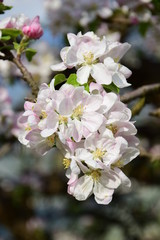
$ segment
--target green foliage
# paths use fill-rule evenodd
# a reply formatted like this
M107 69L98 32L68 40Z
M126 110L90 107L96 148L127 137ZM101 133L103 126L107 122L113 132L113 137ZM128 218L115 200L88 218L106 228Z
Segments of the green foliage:
M113 82L109 85L103 85L104 90L107 92L115 92L116 94L119 93L119 89Z
M15 38L22 34L22 31L17 29L5 28L7 29L3 29L1 30L2 32L2 36L10 36L11 38Z
M54 86L58 86L57 85L62 83L66 81L66 78L64 74L57 74L56 76L55 74L54 80L55 78Z
M38 52L36 50L31 48L27 48L25 51L26 57L28 61L32 61L33 56Z
M151 23L147 22L141 22L139 25L139 31L142 36L145 37L146 34L148 30L151 25Z
M75 74L71 74L67 80L67 83L74 86L75 87L81 86L80 85L77 81L77 75Z
M9 36L2 36L1 39L3 41L7 41L11 39L11 37Z
M8 10L12 9L12 6L6 6L2 3L0 3L0 14L4 14L5 11Z

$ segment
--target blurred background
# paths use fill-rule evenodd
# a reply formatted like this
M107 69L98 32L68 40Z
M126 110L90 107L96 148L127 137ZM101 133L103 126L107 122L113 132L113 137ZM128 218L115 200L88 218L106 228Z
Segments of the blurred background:
M79 202L67 193L67 179L62 165L61 154L58 150L53 149L46 155L42 157L21 145L16 138L17 129L16 119L23 110L24 98L30 94L30 89L21 79L20 73L12 63L0 60L0 240L104 240L160 240L160 234L160 109L160 94L155 94L142 99L137 99L127 104L134 112L133 120L138 130L137 135L140 139L140 145L141 155L123 169L132 182L132 187L128 189L122 187L117 190L111 203L106 206L97 205L92 197L84 202ZM38 50L31 63L23 60L27 68L32 74L36 81L49 83L54 75L49 66L60 61L59 52L61 48L67 44L66 33L71 32L75 33L93 31L100 36L105 35L109 41L129 42L132 47L123 59L123 64L132 70L132 76L128 80L133 86L120 92L121 95L147 84L160 83L160 0L151 0L69 0L4 0L5 5L12 5L13 9L0 16L0 20L8 16L22 14L32 18L39 14L44 31L44 36L33 44L33 48ZM141 105L135 112L135 105L140 101Z

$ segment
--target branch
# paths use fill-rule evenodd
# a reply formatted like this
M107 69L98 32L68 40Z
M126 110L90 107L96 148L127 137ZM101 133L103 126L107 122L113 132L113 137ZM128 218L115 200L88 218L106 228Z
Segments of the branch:
M37 81L36 83L31 74L23 64L19 58L15 58L15 56L12 61L19 69L20 70L22 74L22 79L23 77L24 81L26 81L31 88L32 90L32 95L36 97L39 89L38 86Z
M160 92L160 84L153 84L149 85L146 85L139 88L131 92L127 93L122 96L121 97L121 101L125 103L129 102L137 98L141 97L145 97L145 96Z
M32 90L32 94L35 98L36 97L39 90L38 84L37 83L33 78L31 74L23 64L21 61L20 57L19 56L15 57L12 52L8 49L6 48L6 49L4 48L2 52L5 55L3 56L0 55L0 59L5 60L11 61L12 62L17 66L20 71L21 71L23 80L26 81L31 88ZM6 47L6 45L1 41L0 42L0 47Z
M160 108L157 109L150 113L150 115L156 117L160 118Z

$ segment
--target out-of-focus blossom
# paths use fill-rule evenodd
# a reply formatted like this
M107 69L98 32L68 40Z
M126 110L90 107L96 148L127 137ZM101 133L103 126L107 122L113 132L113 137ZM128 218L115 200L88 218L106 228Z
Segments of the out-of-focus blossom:
M43 34L43 30L39 21L39 16L37 16L28 24L24 24L23 28L22 29L23 33L27 36L32 39L39 39Z
M29 23L29 18L28 18L23 14L18 15L20 16L14 17L8 17L4 19L3 18L0 22L0 29L9 28L21 29L22 31L23 26L28 23Z

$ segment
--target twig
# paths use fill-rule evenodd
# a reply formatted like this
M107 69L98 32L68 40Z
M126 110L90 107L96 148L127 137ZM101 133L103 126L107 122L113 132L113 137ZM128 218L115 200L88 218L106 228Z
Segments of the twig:
M0 55L0 59L5 60L11 61L12 62L17 66L20 71L21 71L23 80L26 81L31 88L32 90L32 94L35 98L36 97L39 89L38 86L37 82L34 80L31 74L23 64L21 61L20 57L19 56L15 57L11 51L9 49L5 48L4 48L2 52L5 55L3 56ZM0 47L6 47L6 46L1 40L0 43Z
M122 96L121 97L121 101L125 103L129 102L135 99L140 97L144 97L148 95L152 95L151 94L160 92L160 84L153 84L149 85L146 85L139 88L131 92L127 93Z
M132 117L139 114L144 106L145 104L145 97L141 97L143 98L140 98L132 108L131 110L132 112Z
M156 117L160 118L160 108L157 109L150 113L150 115Z

